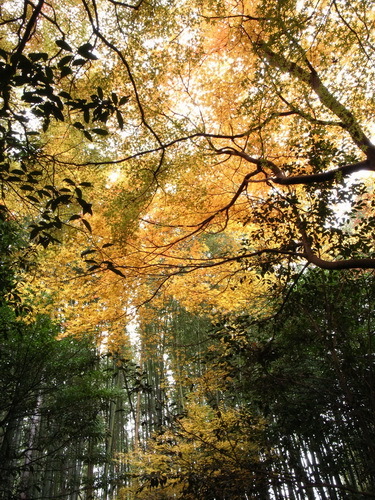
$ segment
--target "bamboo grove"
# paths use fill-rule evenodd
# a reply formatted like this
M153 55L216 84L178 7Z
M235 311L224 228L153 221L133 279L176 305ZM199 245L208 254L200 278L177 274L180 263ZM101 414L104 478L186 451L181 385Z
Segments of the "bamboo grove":
M142 0L131 3L115 0L3 0L0 9L0 500L139 500L274 500L375 498L375 371L374 143L375 12L370 0Z

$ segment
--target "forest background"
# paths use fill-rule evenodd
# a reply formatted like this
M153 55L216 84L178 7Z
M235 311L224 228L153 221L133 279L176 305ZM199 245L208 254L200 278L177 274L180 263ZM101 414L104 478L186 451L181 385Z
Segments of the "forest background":
M375 14L371 0L143 1L132 4L116 0L20 1L3 1L0 10L0 385L0 499L221 499L345 499L375 497L374 282L374 90Z

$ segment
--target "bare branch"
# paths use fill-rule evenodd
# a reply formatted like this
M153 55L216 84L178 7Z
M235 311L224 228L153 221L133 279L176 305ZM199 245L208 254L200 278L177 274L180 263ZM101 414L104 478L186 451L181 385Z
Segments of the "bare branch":
M265 41L259 41L254 44L256 50L263 54L270 65L283 71L287 72L309 86L319 98L321 103L341 120L344 128L348 131L354 142L366 155L369 158L375 158L375 147L362 129L352 113L331 93L321 80L318 74L309 61L305 61L309 69L307 70L292 61L290 61L282 54L274 52Z
M108 0L110 3L116 6L119 6L128 8L136 10L138 10L141 6L144 0L140 0L134 5L128 4L120 1L114 0Z
M329 261L321 258L314 253L311 246L310 241L304 228L302 223L298 224L302 239L303 246L305 251L305 256L308 262L309 262L320 268L330 270L358 269L375 269L375 258L364 258L342 259L333 261Z
M313 174L306 174L287 177L286 176L269 178L268 180L280 185L290 185L305 184L322 183L337 180L363 170L375 171L375 163L368 160L343 166L325 172Z
M129 64L127 60L121 50L108 40L98 28L94 21L87 2L86 0L82 0L82 2L89 18L94 34L110 49L118 56L124 66L126 70L132 86L134 93L137 105L140 113L142 122L156 140L160 146L159 151L164 149L162 142L158 135L148 122L146 118L145 112L143 107L137 85L131 69Z
M33 12L27 24L21 40L20 41L14 54L12 68L15 69L17 65L19 59L26 45L29 40L33 30L35 27L38 18L44 4L44 0L39 0L38 4L34 8Z

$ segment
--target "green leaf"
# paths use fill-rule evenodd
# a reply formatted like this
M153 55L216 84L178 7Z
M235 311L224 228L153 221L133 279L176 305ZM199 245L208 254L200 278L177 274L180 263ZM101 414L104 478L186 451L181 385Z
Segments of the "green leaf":
M81 220L82 222L90 233L92 232L91 226L87 220L82 218Z
M90 267L87 271L90 272L100 268L100 265L94 265Z
M61 219L57 216L56 216L53 222L54 226L58 229L61 229L62 227L62 223Z
M84 111L84 121L87 123L91 122L90 121L90 112L88 108L85 108ZM91 138L90 140L92 140Z
M31 240L35 238L39 233L41 230L38 226L34 226L36 227L33 227L32 231L31 231L29 236Z
M91 53L91 51L94 47L93 45L89 43L86 43L81 46L77 49L78 54L86 59L89 59L94 60L99 59L95 55Z
M39 52L37 53L32 53L28 54L29 59L35 62L42 59L43 60L45 61L48 60L49 55L47 54L49 53Z
M42 245L45 248L47 248L50 243L61 243L61 242L50 234L48 233L44 233L44 235L39 238L38 243Z
M91 50L95 47L90 43L88 42L82 45L77 49L78 53L81 53L83 51Z
M61 68L67 64L72 60L74 56L72 55L68 55L64 57L58 62L58 67Z
M111 96L112 100L112 101L116 106L118 103L118 97L116 93L112 92Z
M118 269L108 265L107 269L111 271L117 275L118 275L125 278L125 275Z
M72 98L70 94L67 92L63 91L59 93L59 96L64 97L62 98L67 99L71 100Z
M101 100L103 100L104 96L104 95L103 91L101 87L97 87L97 89L98 95Z
M63 121L64 121L64 117L61 111L57 106L53 105L51 105L50 109L52 113L56 120Z
M29 103L39 103L43 102L43 99L37 95L36 96L35 92L25 92L22 97L22 100Z
M39 203L39 200L33 196L31 195L27 195L26 198L34 203Z
M48 129L50 124L50 120L48 116L47 118L45 118L42 128L45 133Z
M74 127L80 130L84 130L84 126L83 124L79 122L75 122L74 124L73 122L73 127Z
M23 175L26 173L22 170L18 169L14 169L9 172L12 174L19 175Z
M68 178L64 178L63 181L64 182L65 182L70 185L75 186L75 182L72 180Z
M7 163L3 163L1 164L0 165L0 171L5 172L9 172L10 165Z
M121 97L119 104L119 106L126 104L129 100L130 98L130 94L129 96L125 96Z
M99 58L97 56L90 52L86 52L84 56L87 58L85 59L96 60Z
M34 179L34 177L32 177L32 176L28 174L27 177L26 182L30 184L38 184L38 180Z
M83 212L83 214L90 213L88 214L92 215L92 204L91 204L87 202L81 198L77 198L77 202L81 205Z
M92 128L92 132L99 135L104 136L108 135L110 133L107 130L98 128L94 128L93 130Z
M92 142L93 140L92 136L91 135L88 131L84 130L83 132L85 136L88 140Z
M86 250L82 252L81 253L81 257L85 256L92 253L94 253L97 251L94 249L90 249Z
M117 110L116 112L116 116L119 126L122 131L124 124L123 118L121 112Z
M81 219L81 216L77 214L72 215L69 219L69 221L72 221Z
M71 203L71 195L69 195L63 194L54 199L51 203L51 207L52 211L55 211L59 205L65 205L69 204L70 201Z
M21 114L14 114L14 117L19 121L23 123L27 123L29 121L27 117L26 117Z
M51 185L45 185L44 188L45 189L50 191L54 193L57 191L55 187Z
M86 63L86 59L78 58L79 59L75 59L72 63L72 65L76 66L80 65L81 66L85 64Z
M72 52L72 48L71 47L68 43L63 40L57 40L55 41L56 45L57 45L64 50Z
M51 83L52 83L54 79L53 69L47 66L45 69L46 76L50 84Z
M40 197L41 198L46 197L50 197L51 195L51 193L45 190L41 189L37 191L37 193Z
M53 91L52 87L48 86L47 86L43 88L39 88L35 90L35 93L41 96L46 96L53 99L54 97Z
M8 182L21 182L22 180L22 178L21 177L13 176L9 175L11 176L8 176L5 180Z
M52 94L50 97L50 99L54 101L59 109L62 110L63 110L64 106L59 96Z
M9 59L8 58L8 54L5 50L1 49L0 50L0 57L1 57L5 60Z

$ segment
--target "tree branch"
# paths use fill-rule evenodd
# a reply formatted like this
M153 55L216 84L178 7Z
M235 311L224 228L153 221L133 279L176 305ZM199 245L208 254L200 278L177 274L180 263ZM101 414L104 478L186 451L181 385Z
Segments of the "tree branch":
M135 5L128 4L120 1L114 0L108 0L110 3L116 6L120 6L136 10L138 10L141 6L143 2L143 0L139 0Z
M44 0L39 0L38 4L34 8L34 10L26 26L24 33L12 58L12 67L14 71L18 63L19 58L23 51L27 43L30 38L32 31L36 23L38 17L41 11L44 4Z
M302 242L305 254L305 257L309 263L311 263L320 268L330 270L359 269L375 269L375 258L361 258L345 259L330 261L323 259L316 255L312 249L309 238L304 227L302 222L299 222L297 225L300 231L301 235Z
M306 64L309 70L305 69L294 62L289 60L282 54L273 51L265 41L259 41L253 45L264 56L271 66L288 73L309 86L319 98L321 103L341 120L344 128L348 131L354 142L368 158L375 158L375 147L362 129L352 113L331 93L321 80L318 74L309 61L305 59Z
M306 174L287 177L285 176L279 176L267 179L279 185L289 185L306 184L321 183L340 179L340 178L349 176L353 173L358 172L362 170L375 171L375 163L368 160L343 166L325 172L313 174Z

